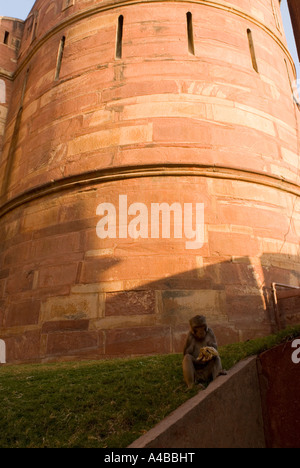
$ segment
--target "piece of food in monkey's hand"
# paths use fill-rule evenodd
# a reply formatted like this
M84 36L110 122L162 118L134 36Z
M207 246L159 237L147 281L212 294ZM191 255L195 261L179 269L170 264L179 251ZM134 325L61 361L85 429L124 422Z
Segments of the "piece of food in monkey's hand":
M199 361L204 362L202 363L208 362L214 358L214 357L219 356L219 354L217 350L213 347L211 347L207 346L209 347L204 347L200 349L199 355L197 359L197 361Z

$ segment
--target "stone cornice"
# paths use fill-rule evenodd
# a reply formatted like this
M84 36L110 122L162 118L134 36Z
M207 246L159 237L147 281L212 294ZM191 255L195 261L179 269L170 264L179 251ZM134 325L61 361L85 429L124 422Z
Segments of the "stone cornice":
M267 174L258 172L250 171L238 168L189 164L157 164L153 165L133 166L124 166L98 170L76 175L50 182L38 187L29 190L8 201L2 201L0 208L0 218L9 212L24 204L29 203L46 196L50 196L57 193L61 193L67 190L77 190L82 187L135 178L158 177L202 177L223 179L227 180L242 181L248 183L261 185L286 192L299 197L300 195L300 185L288 181L275 176L271 176Z
M43 46L43 44L53 36L67 27L73 24L90 17L96 14L118 8L148 3L175 3L198 4L222 10L241 17L260 28L272 38L280 47L283 50L291 64L295 79L296 77L296 71L294 62L289 51L278 35L276 34L257 18L252 16L235 6L229 3L224 1L221 3L216 0L109 0L86 10L75 13L62 21L44 35L33 47L28 53L19 66L14 75L17 76L29 62L34 54Z

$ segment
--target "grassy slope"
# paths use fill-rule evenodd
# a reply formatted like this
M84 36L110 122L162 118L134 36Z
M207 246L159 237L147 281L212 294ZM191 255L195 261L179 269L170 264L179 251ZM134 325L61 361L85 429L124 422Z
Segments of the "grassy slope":
M196 390L187 391L182 378L181 362L182 356L177 354L141 358L86 362L8 366L0 367L0 447L68 447L106 447L110 448L125 447L153 426L181 404L195 394ZM300 335L300 325L286 330L276 335L246 342L225 346L220 349L224 367L228 369L240 360L250 355L256 354L275 345L283 340Z

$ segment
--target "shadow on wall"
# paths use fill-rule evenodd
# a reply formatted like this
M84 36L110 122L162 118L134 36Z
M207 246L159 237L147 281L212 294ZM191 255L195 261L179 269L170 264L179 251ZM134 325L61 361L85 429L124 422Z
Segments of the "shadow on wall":
M241 341L269 334L287 325L300 322L300 298L294 298L295 308L288 310L281 306L281 313L276 317L274 306L272 287L273 282L296 286L300 286L300 273L296 269L296 258L280 254L265 254L260 259L245 257L235 258L221 262L211 258L203 259L203 265L196 269L147 283L133 289L101 293L100 297L102 317L96 321L92 319L83 322L82 336L86 338L88 333L96 333L88 330L97 329L101 338L97 349L85 349L83 340L81 350L78 344L79 330L61 329L64 325L70 326L70 322L64 324L60 321L55 330L55 322L44 323L42 332L49 332L48 341L57 344L48 350L51 354L62 353L93 357L106 356L118 356L178 352L182 352L188 329L189 319L196 314L204 314L215 332L220 345ZM111 278L129 276L127 260L107 258L89 259L83 262L82 269L85 272L81 280L90 284L98 280L95 287L101 290L101 282ZM148 268L150 274L159 262L159 258L149 256ZM56 349L63 336L65 347ZM181 268L180 261L175 258L174 263L178 262L177 271ZM92 271L99 273L93 277Z
M182 352L188 329L189 318L197 314L205 315L209 324L214 330L220 345L241 341L269 334L290 324L300 323L300 297L285 300L279 301L279 315L275 311L273 297L272 282L298 287L300 283L300 273L297 269L297 258L285 254L264 254L261 258L237 257L220 262L215 258L203 258L203 263L198 268L143 284L139 281L139 287L118 291L107 289L114 278L127 278L132 273L125 259L109 257L87 257L80 262L68 295L66 288L51 286L51 276L44 277L46 288L34 291L34 302L30 301L27 317L24 302L7 304L8 313L2 314L2 327L6 331L5 342L8 362L73 359L98 359L110 357ZM160 259L149 255L147 265L150 273L154 271ZM170 268L180 270L180 260L169 257ZM9 328L24 326L21 334L8 333ZM55 280L56 284L66 272L57 268ZM25 328L29 319L36 321L36 326ZM38 263L31 266L33 271L39 267ZM52 268L47 267L49 276ZM126 285L125 279L119 284Z
M280 254L264 254L260 259L244 257L219 262L211 258L205 260L202 267L149 283L132 291L110 294L106 294L105 311L105 318L109 315L115 317L121 314L127 317L131 315L147 316L155 318L156 326L171 328L172 339L172 352L181 352L186 335L189 318L198 313L206 315L209 323L214 329L221 345L236 341L245 340L270 333L291 324L300 322L300 298L293 298L293 307L286 308L284 302L279 303L280 315L276 316L274 305L272 286L273 282L298 287L300 283L300 274L295 267L297 258ZM150 322L144 319L145 323Z

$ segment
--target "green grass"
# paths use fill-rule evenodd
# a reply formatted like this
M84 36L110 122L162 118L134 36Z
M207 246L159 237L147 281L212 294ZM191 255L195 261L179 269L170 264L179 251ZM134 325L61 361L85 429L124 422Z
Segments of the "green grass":
M181 363L182 355L168 355L128 359L118 359L107 361L96 361L10 366L0 367L0 448L30 448L36 447L63 448L86 447L112 448L125 447L156 424L185 401L197 393L197 390L187 390L182 377ZM283 341L300 335L300 325L268 337L225 346L219 349L224 367L228 369L245 357L256 354Z

